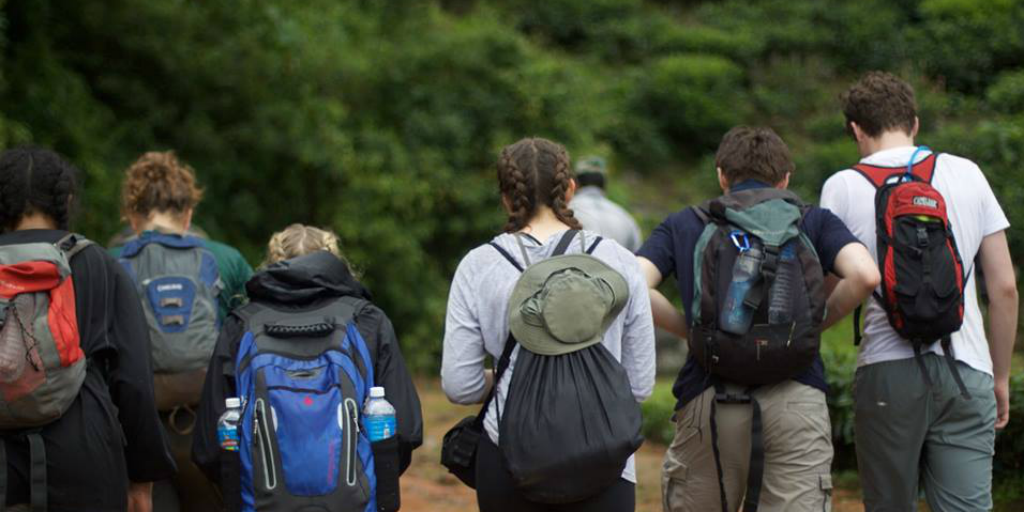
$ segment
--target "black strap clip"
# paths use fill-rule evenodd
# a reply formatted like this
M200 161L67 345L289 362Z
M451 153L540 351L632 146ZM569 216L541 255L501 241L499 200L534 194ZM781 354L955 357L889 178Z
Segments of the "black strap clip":
M717 403L728 404L750 404L752 399L749 394L735 394L724 391L722 392L716 392L715 396L715 400Z

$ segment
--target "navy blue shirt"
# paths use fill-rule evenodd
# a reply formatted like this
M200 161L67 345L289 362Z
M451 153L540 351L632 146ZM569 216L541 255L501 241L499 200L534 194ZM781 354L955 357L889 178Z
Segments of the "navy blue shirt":
M693 268L695 246L705 226L690 207L669 216L652 232L637 254L651 261L665 278L675 273L688 326L693 324L691 303L694 295ZM825 274L831 272L836 257L842 248L851 243L860 243L840 219L827 209L812 206L804 217L801 228L813 244ZM704 370L693 357L688 357L673 386L673 393L677 399L677 410L712 385ZM819 354L808 369L794 378L797 381L827 392L824 366ZM732 187L733 192L770 186L762 182L749 180Z

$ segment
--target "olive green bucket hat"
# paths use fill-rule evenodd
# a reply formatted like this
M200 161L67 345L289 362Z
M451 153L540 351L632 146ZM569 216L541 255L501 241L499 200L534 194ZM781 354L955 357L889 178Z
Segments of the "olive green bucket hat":
M512 334L524 348L541 355L560 355L576 351L600 342L606 330L625 306L629 295L627 282L621 274L602 261L588 254L570 254L551 257L528 267L517 282L511 295L509 307L509 323Z

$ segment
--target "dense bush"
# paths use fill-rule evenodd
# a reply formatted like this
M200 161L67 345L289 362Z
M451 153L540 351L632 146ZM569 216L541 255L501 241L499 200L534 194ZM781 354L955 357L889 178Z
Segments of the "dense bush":
M29 142L52 147L71 157L86 173L80 230L101 241L118 228L117 190L121 171L143 150L173 148L197 169L208 196L195 221L257 262L269 232L295 221L334 226L382 306L392 315L414 368L435 370L448 280L463 253L493 235L502 223L492 164L500 147L526 135L543 135L565 142L573 154L603 150L616 165L612 193L640 212L646 229L672 211L715 191L711 153L723 132L736 123L773 125L788 141L798 162L793 187L811 201L828 175L856 159L856 149L844 134L836 96L859 72L878 67L900 72L919 88L923 143L978 160L1015 226L1009 240L1015 255L1024 251L1024 216L1021 30L1022 3L1002 0L985 9L961 0L843 2L806 0L656 2L644 0L558 0L545 3L485 0L360 2L259 0L221 2L118 0L0 0L0 146Z

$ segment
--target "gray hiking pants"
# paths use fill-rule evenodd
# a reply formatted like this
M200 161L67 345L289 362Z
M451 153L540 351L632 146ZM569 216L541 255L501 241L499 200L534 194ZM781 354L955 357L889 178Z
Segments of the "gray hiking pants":
M856 452L865 505L867 512L903 512L917 510L919 481L923 486L930 510L946 512L991 510L993 506L991 493L996 411L992 377L959 362L955 363L972 398L968 401L962 398L948 366L941 356L926 353L922 358L935 387L930 392L914 358L871 364L858 369L854 383Z

